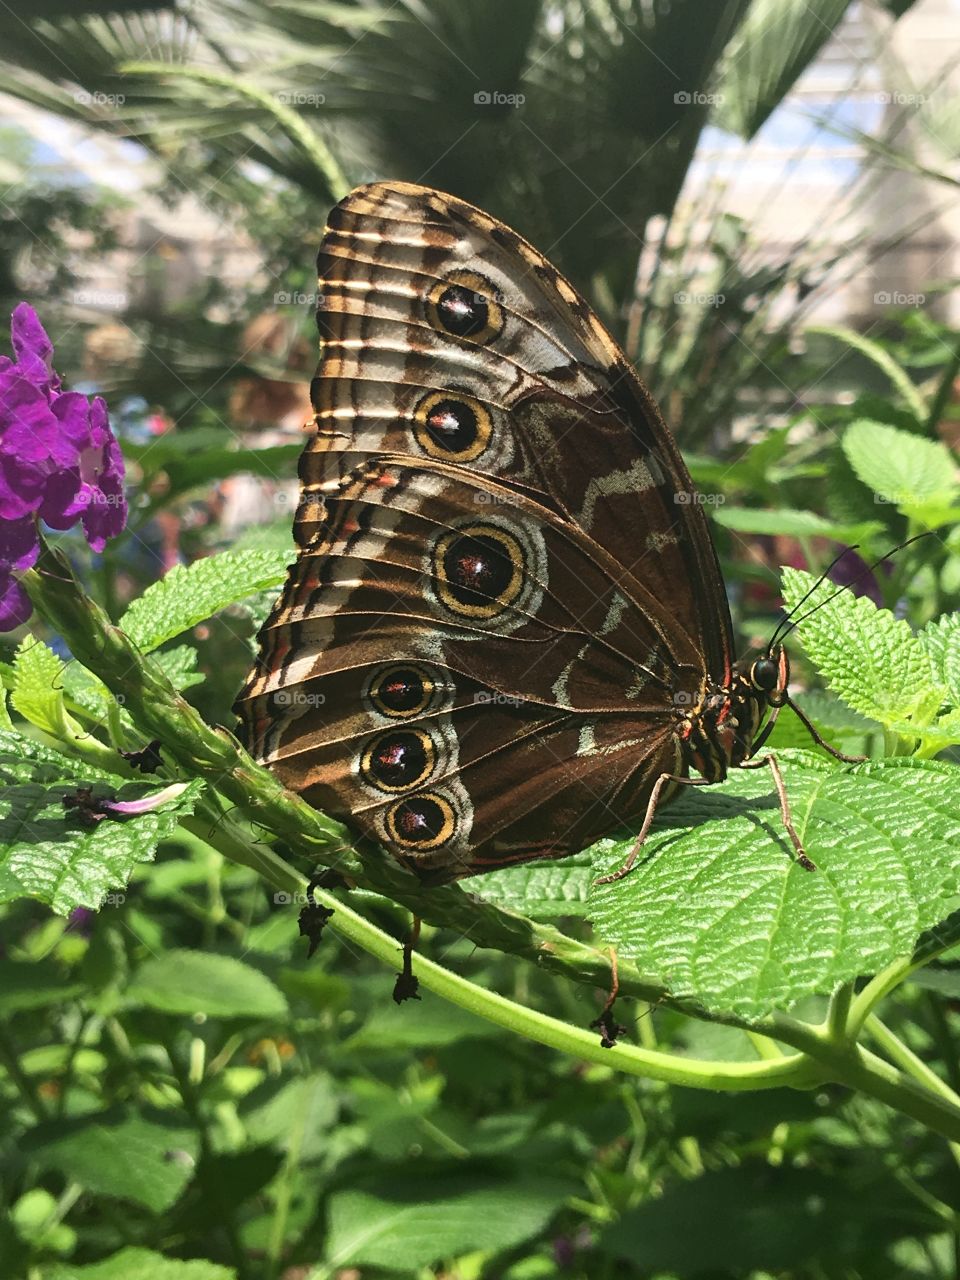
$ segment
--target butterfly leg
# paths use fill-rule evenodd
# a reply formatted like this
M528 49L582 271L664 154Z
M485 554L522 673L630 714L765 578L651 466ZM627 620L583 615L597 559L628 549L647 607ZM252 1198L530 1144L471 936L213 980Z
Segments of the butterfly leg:
M606 1048L614 1047L619 1037L626 1033L626 1028L614 1020L612 1013L613 1006L617 998L619 990L618 961L615 948L610 948L611 962L611 988L598 1017L590 1023L591 1029L598 1029L601 1034L601 1047Z
M597 878L596 884L611 883L622 879L630 873L650 830L664 788L671 783L694 786L709 785L708 778L693 778L683 775L664 773L659 776L651 792L642 826L628 855L621 867L607 875Z
M412 970L412 954L419 940L422 922L420 917L414 916L410 934L403 946L403 959L401 972L397 977L393 992L393 999L395 1003L400 1004L409 999L420 999L418 992L419 982Z
M760 768L766 765L770 768L779 798L782 822L796 853L798 863L805 869L811 871L817 870L816 866L808 856L792 821L787 794L778 760L774 753L770 752L766 756L745 761L739 767L744 768Z
M825 741L806 715L793 700L787 697L785 702L795 713L816 743L835 758L846 763L861 763L866 761L869 757L862 755L849 755L842 752Z

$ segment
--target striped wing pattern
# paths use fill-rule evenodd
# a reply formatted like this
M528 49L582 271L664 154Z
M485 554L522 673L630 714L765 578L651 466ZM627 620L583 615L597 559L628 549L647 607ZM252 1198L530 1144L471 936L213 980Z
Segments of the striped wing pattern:
M260 657L237 703L243 740L289 788L377 840L417 870L448 878L534 857L562 857L641 816L660 772L683 771L676 710L731 679L731 628L723 585L705 518L674 442L652 401L612 339L574 289L532 247L492 217L455 198L411 184L380 183L356 189L332 211L319 254L321 361L312 389L316 428L300 460L301 496L295 526L299 555L260 637Z

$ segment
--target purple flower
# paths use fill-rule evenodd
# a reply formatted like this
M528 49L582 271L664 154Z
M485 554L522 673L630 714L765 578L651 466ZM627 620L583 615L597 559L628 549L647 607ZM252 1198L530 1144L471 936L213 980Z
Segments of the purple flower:
M871 567L851 548L847 548L830 570L830 579L839 586L849 588L854 595L866 597L879 607L883 606L884 600L875 567ZM885 575L889 575L890 567L886 561L881 561L878 567Z
M62 382L52 367L53 347L34 309L22 301L12 312L11 339L20 373L42 390L59 391Z
M10 631L25 623L31 615L32 605L25 591L7 567L0 565L0 631Z
M28 516L17 520L0 520L0 631L9 631L22 624L29 618L32 608L27 594L12 575L12 569L22 570L32 566L39 552L35 522Z
M92 786L82 786L64 794L61 801L65 810L72 813L85 826L96 826L107 817L119 820L152 812L166 804L179 798L188 787L189 783L173 783L162 789L130 801L118 801L114 795L96 797Z
M9 630L29 617L29 602L12 573L32 566L39 552L38 518L57 530L72 528L79 520L88 543L96 553L125 527L127 510L123 489L124 470L121 452L110 428L104 400L62 390L60 378L53 369L53 347L33 308L21 302L12 313L11 338L16 361L0 355L0 630Z

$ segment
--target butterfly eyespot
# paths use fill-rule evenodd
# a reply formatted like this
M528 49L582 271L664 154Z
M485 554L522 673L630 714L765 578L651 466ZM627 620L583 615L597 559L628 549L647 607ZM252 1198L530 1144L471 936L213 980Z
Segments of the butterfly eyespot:
M502 332L505 319L504 311L496 297L497 289L488 279L476 272L461 270L452 273L434 285L427 298L426 307L427 318L432 327L440 331L481 344L488 344Z
M375 710L381 714L393 719L407 719L421 715L432 708L442 688L442 682L430 668L417 664L391 664L374 672L366 695Z
M482 619L492 618L516 600L524 585L524 555L520 542L511 534L496 525L477 523L456 530L441 537L434 548L433 567L439 600L458 616Z
M490 442L493 424L489 411L478 401L470 397L435 391L423 398L415 409L413 427L416 440L428 456L460 463L473 461L483 453Z
M773 692L777 687L779 679L779 668L777 663L768 658L762 658L754 662L750 670L750 680L754 687L764 692Z
M396 729L380 734L370 742L361 755L360 770L364 780L378 789L386 791L406 791L422 784L434 772L437 755L432 739L425 731L414 729Z
M445 797L435 792L425 792L396 801L387 811L384 822L387 837L393 843L407 849L425 851L437 848L448 841L456 831L456 817L453 807Z

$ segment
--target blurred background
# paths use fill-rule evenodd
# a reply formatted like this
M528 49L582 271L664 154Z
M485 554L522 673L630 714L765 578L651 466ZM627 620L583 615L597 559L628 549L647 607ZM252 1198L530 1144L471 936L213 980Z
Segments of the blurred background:
M0 4L0 311L29 300L48 327L67 384L105 395L129 465L130 527L98 557L65 539L91 589L112 614L168 570L227 545L290 548L296 472L316 354L314 262L328 209L355 184L384 177L426 183L479 204L526 236L584 291L659 399L709 507L744 651L770 634L779 608L778 565L822 568L850 542L868 559L918 531L936 533L872 576L852 552L833 573L918 624L960 606L960 500L954 451L960 439L960 0L86 0L3 0ZM387 1011L392 976L333 939L307 964L290 907L278 909L254 874L219 857L200 835L167 842L110 910L64 922L27 903L4 914L1 964L37 966L24 991L0 980L0 1182L14 1209L0 1229L0 1275L60 1280L418 1277L532 1280L542 1276L953 1280L960 1266L957 1165L946 1144L880 1107L830 1089L736 1099L632 1082L513 1040L437 1001ZM267 598L203 623L191 637L200 657L181 685L210 720L228 724ZM423 950L511 997L585 1026L596 1011L589 998L501 956L425 930ZM889 1016L911 1046L957 1089L957 982L907 988ZM631 1008L631 1038L702 1056L749 1056L745 1033ZM802 703L833 742L858 751L871 729L813 691ZM262 1017L212 966L225 957L284 994ZM122 993L166 961L163 1015L135 1009ZM99 1126L71 1148L69 1122L131 1104L135 1119ZM870 441L904 461L902 489L870 474ZM198 1023L191 993L217 981L221 1015ZM23 1132L50 1108L61 1126L21 1150ZM382 902L369 906L398 937L409 922ZM152 1255L96 1270L104 1256L135 1247ZM189 971L195 983L177 1005L173 993Z

